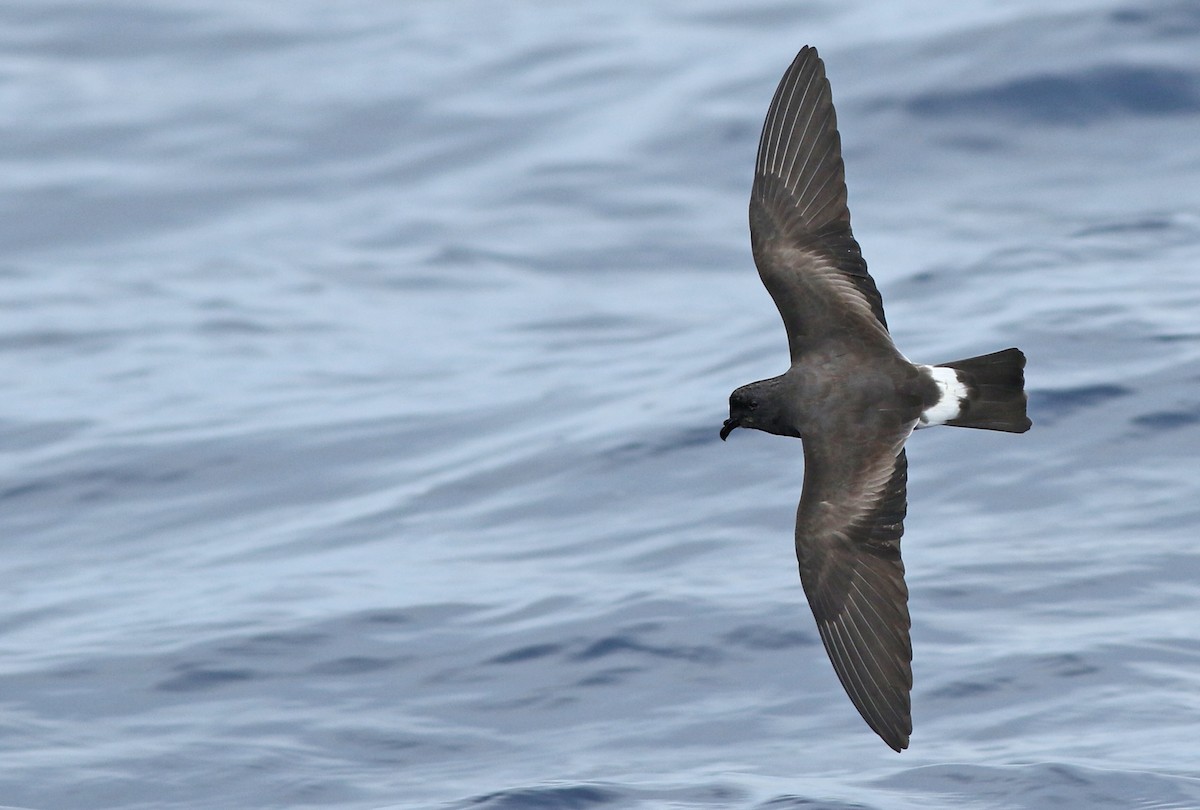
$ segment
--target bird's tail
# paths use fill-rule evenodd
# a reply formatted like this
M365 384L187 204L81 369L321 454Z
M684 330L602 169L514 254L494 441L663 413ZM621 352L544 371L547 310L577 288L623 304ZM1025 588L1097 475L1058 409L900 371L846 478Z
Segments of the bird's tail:
M1020 433L1027 431L1032 424L1026 413L1027 397L1024 388L1024 369L1027 359L1019 349L1010 348L998 352L941 364L939 367L954 369L958 380L967 388L967 398L956 417L944 421L948 425Z

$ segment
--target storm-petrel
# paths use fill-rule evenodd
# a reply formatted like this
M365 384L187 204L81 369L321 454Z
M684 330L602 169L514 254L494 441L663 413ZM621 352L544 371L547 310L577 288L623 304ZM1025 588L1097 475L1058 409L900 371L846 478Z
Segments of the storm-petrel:
M1024 355L1016 348L939 365L912 364L896 348L887 329L881 298L851 230L840 145L830 87L816 50L806 46L795 58L777 88L762 130L749 209L753 255L760 277L781 314L788 337L791 365L783 375L739 387L730 396L730 416L719 433L723 440L739 426L802 439L805 470L794 534L800 577L826 651L845 690L869 726L896 752L907 747L911 730L911 661L910 622L900 545L906 511L907 464L904 445L914 429L940 424L1020 433L1029 429L1024 388Z

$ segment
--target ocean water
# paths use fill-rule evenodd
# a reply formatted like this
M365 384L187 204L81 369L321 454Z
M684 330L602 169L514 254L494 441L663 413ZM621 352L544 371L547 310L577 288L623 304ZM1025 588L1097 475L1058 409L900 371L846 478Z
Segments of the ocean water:
M0 804L30 808L877 808L1199 808L1200 786L1200 12L1193 2L858 2L434 3L27 0L0 4L0 582ZM914 626L914 732L910 750L895 755L859 719L828 665L797 579L790 533L803 472L798 442L746 431L717 440L731 389L785 369L785 336L750 259L745 210L758 131L779 75L804 43L821 49L837 101L855 226L902 351L930 363L1017 345L1027 353L1032 431L1022 437L943 428L913 437L905 553Z

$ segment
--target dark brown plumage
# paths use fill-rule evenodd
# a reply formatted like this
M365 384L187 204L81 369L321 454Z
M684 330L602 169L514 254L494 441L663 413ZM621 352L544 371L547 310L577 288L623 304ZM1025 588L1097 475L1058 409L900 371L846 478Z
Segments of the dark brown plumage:
M1022 354L1015 349L939 366L913 365L894 347L884 316L882 300L851 230L839 137L829 84L816 51L808 46L799 52L778 86L763 127L750 202L751 238L755 263L787 330L792 367L783 375L740 387L730 397L730 417L720 432L723 439L737 426L802 438L805 463L804 483L796 523L796 548L801 580L826 650L843 687L870 727L895 751L907 747L911 731L910 692L912 686L910 624L900 545L906 511L907 461L903 446L914 429L938 423L1016 432L1027 431Z

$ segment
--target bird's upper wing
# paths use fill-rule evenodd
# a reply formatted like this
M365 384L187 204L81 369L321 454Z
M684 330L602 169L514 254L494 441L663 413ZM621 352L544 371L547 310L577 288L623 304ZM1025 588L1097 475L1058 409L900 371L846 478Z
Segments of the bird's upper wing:
M881 298L851 231L840 142L829 84L816 50L806 46L797 56L779 83L766 118L760 140L750 205L750 228L755 261L763 282L778 307L786 327L793 363L802 355L804 349L834 335L840 341L852 335L873 344L890 346ZM854 322L861 328L845 331Z
M886 441L838 442L804 436L805 482L797 517L796 546L802 583L825 647L841 683L867 724L897 752L907 747L911 728L910 691L912 686L910 624L900 544L906 510L907 461L902 445L911 430L911 425L890 444Z

